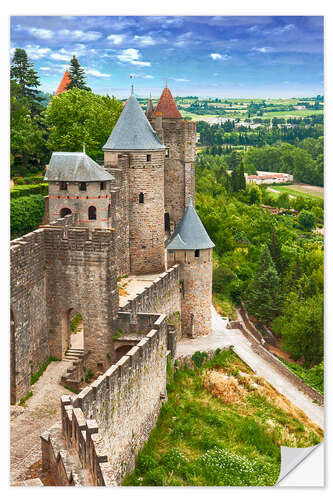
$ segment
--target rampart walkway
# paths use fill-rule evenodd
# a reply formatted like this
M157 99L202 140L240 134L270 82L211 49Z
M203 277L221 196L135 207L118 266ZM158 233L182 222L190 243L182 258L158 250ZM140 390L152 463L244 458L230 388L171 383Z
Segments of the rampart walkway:
M212 333L207 336L194 339L182 339L177 345L177 357L190 355L197 351L213 350L219 348L233 346L233 349L240 358L249 365L251 369L255 371L257 375L264 377L267 381L296 406L300 408L311 420L322 428L324 427L324 408L312 402L312 399L299 390L288 378L284 376L273 366L256 353L252 348L250 343L238 328L230 330L226 328L227 321L220 316L212 306Z

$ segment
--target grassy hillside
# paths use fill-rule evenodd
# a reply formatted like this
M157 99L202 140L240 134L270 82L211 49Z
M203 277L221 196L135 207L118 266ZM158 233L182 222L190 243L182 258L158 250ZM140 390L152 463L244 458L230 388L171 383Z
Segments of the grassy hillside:
M315 445L321 441L323 436L321 429L310 421L303 412L296 408L263 379L255 375L251 370L232 350L220 352L210 361L201 365L195 370L185 369L177 370L173 376L169 366L168 402L162 408L159 419L147 442L138 457L135 471L124 480L123 485L148 486L256 486L274 485L278 479L280 468L280 446L306 447ZM196 353L196 364L200 365L203 359L203 353Z

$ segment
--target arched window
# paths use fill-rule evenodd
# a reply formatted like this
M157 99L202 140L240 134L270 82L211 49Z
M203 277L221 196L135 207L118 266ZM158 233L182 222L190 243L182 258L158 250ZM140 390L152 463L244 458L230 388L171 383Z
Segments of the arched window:
M81 182L79 185L79 190L81 191L85 191L87 190L87 186L85 182Z
M139 203L144 203L144 194L141 192L139 195Z
M88 219L91 220L96 220L96 207L94 206L90 206L88 210Z
M60 217L62 218L66 216L67 215L71 214L72 212L69 208L65 207L61 209L60 213Z
M108 207L107 217L110 218L111 216L111 204L109 204Z

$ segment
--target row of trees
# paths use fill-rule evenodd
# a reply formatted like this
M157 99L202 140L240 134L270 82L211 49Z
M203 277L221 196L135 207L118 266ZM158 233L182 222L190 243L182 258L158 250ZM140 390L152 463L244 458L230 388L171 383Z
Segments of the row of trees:
M86 142L86 152L95 158L101 155L101 149L115 124L122 110L122 103L113 97L96 95L87 87L85 72L75 56L71 60L69 68L70 81L67 91L60 94L56 97L50 96L50 103L45 106L45 96L40 91L40 82L39 77L27 55L24 49L17 48L12 59L11 70L11 121L10 125L11 145L11 169L12 175L25 175L43 171L44 165L48 162L52 151L82 151L82 143Z

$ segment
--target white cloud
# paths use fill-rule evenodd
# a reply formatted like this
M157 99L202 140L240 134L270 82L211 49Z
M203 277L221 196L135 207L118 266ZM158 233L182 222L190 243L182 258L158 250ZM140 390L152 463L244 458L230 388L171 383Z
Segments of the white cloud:
M187 45L189 43L196 43L198 42L194 42L192 38L193 34L192 32L188 32L179 36L177 40L174 44L175 46L180 47Z
M128 49L123 49L121 53L117 55L118 60L122 63L128 63L137 66L151 66L150 62L140 61L141 56L140 52L136 49L130 48Z
M295 26L294 24L289 24L280 28L276 28L271 31L265 32L268 34L278 35L292 30L296 27Z
M24 27L24 26L18 24L17 26L16 24L16 30L19 31L26 31L35 37L41 39L46 40L44 39L49 39L53 38L54 34L54 32L50 30L41 28L28 27Z
M31 34L37 38L44 39L49 39L53 38L54 33L51 30L45 29L31 28L29 31Z
M54 60L60 60L69 61L69 60L71 57L71 55L67 54L57 53L53 53L49 56Z
M73 30L63 29L58 32L61 37L65 37L68 39L78 41L83 41L87 42L91 41L95 41L103 37L102 33L95 31L87 31L85 32L81 30Z
M223 61L231 59L231 56L230 56L226 54L215 53L211 53L210 56L213 60L223 60Z
M185 78L172 78L174 81L179 82L188 82L189 80Z
M49 67L41 67L40 70L44 71L48 71L52 69Z
M132 75L136 78L149 79L154 79L154 76L147 74L134 74Z
M153 39L150 35L139 36L135 35L133 40L135 44L137 42L141 46L148 46L155 45L155 41Z
M28 55L31 59L36 60L40 59L49 55L51 51L51 49L46 47L43 48L38 45L31 45L29 44L25 46L25 49Z
M112 34L107 37L107 39L110 41L115 45L119 45L120 44L124 41L125 37L125 35L117 34Z
M57 61L69 61L72 57L74 54L78 57L86 54L86 46L83 44L77 44L70 50L60 49L60 50L51 54L50 53L50 58Z
M100 71L92 69L87 69L85 70L86 74L93 76L97 78L105 77L107 78L111 76L110 74L102 73Z
M273 52L274 49L271 47L260 47L258 48L252 48L251 50L255 52L264 53L268 53Z

